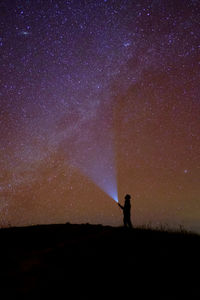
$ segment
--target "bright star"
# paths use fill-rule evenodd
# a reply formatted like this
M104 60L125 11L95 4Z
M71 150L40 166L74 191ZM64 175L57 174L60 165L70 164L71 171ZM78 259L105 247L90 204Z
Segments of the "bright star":
M26 36L31 34L27 31L22 31L21 30L20 35L23 35Z
M129 41L127 41L123 43L124 48L125 47L129 47L131 44L131 42Z

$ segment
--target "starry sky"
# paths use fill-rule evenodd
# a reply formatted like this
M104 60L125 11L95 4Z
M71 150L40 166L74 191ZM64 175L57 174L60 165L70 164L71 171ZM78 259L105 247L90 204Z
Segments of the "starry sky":
M180 225L200 233L200 98L200 2L195 0L13 0L0 0L0 157L0 227L50 223L99 223L117 226L122 225L121 211L111 195L118 193L119 202L123 204L125 193L131 194L133 226L158 226L162 225L176 228Z

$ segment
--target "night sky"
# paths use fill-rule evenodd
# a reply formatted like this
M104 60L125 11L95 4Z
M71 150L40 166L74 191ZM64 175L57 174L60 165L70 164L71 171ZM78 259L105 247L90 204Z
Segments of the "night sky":
M134 226L148 225L153 227L162 224L174 228L181 226L200 232L200 51L200 0L194 0L47 0L0 0L0 183L0 226L17 226L44 223L98 223L117 226L122 225L122 212L112 197L116 200L118 189L119 202L123 204L126 193L132 194L132 221Z

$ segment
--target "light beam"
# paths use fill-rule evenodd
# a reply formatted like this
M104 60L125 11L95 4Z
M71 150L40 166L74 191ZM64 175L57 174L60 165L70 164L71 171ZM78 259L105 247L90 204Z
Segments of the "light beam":
M87 147L82 147L77 156L75 160L75 164L78 169L93 182L103 191L110 197L115 201L118 202L118 198L116 166L115 157L114 144L111 131L106 137L104 132L98 133L98 139L95 143L89 139L90 145Z

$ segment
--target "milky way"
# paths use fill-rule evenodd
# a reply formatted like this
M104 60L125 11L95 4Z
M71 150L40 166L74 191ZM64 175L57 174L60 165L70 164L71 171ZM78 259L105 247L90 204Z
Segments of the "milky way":
M118 206L106 193L118 183L119 202L123 202L124 195L128 193L132 195L132 211L133 225L168 223L171 227L180 225L200 231L200 191L199 187L200 171L200 119L199 83L200 77L200 1L164 1L98 0L40 1L0 1L0 63L1 67L0 84L0 216L1 226L59 222L85 222L120 225L122 220ZM103 188L100 182L103 177L105 183Z

